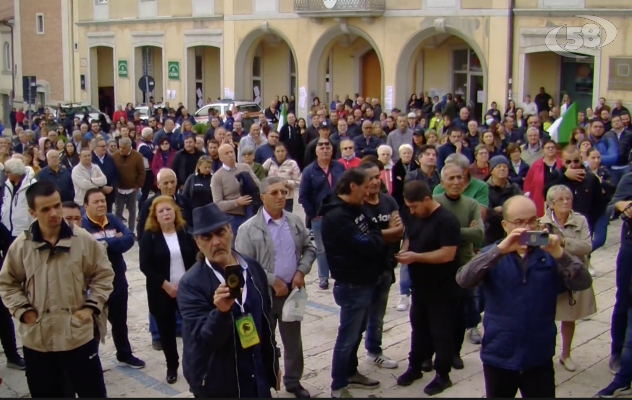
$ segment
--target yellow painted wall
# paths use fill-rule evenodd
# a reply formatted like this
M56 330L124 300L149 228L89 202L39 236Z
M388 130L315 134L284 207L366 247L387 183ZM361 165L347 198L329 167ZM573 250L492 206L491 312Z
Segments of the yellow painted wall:
M134 18L138 18L138 3L135 2L131 4L130 0L109 0L109 19Z
M628 0L610 0L606 1L600 0L586 0L585 5L586 8L612 8L627 9L632 8L632 3Z
M232 0L233 6L233 14L235 15L252 14L252 0Z
M218 97L223 98L223 91L221 87L221 76L220 53L219 48L213 47L205 47L203 55L203 83L205 100L208 96L213 100L217 99Z
M342 99L344 95L349 95L351 99L356 90L360 91L354 84L361 71L355 69L356 65L353 58L354 48L353 46L342 47L342 46L336 44L332 46L332 56L333 72L330 79L331 83L331 96L338 94ZM321 96L320 99L324 102L325 97Z
M284 41L280 41L277 45L270 45L264 39L259 43L262 48L262 83L261 94L262 100L261 104L262 108L267 108L276 95L280 97L283 95L289 95L290 83L289 66L290 68L289 57L290 55L288 46Z
M98 87L109 87L114 86L114 75L112 58L113 56L113 49L108 47L97 47L98 67Z
M157 0L157 14L159 17L170 16L192 16L192 0Z
M386 10L420 10L422 6L421 0L386 0Z
M79 21L89 21L93 20L93 6L94 2L82 2L77 0L73 0L78 20Z
M538 53L526 54L525 75L525 82L526 94L531 94L531 98L534 99L538 92L540 87L544 87L547 93L551 95L556 103L560 97L559 89L560 85L560 79L561 57L551 52L542 52Z

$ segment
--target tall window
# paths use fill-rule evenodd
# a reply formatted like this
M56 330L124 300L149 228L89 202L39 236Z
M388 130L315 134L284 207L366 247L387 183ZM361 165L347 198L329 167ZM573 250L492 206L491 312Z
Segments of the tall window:
M452 71L453 75L452 88L453 95L460 95L466 103L470 102L474 104L474 115L478 120L482 115L484 104L484 79L481 62L475 51L470 48L464 49L456 49L452 51Z
M288 99L290 95L295 95L296 97L297 89L296 68L296 66L293 54L291 49L288 49L289 54L290 66L290 83L288 97Z
M256 53L253 59L252 72L253 100L259 97L258 101L259 105L261 102L262 86L262 57L261 46L259 45L257 49Z
M3 48L3 53L5 62L4 64L4 68L7 72L12 70L12 66L11 51L10 44L7 42L5 42Z
M38 34L44 34L44 15L40 13L39 13L37 14L36 15L36 29Z

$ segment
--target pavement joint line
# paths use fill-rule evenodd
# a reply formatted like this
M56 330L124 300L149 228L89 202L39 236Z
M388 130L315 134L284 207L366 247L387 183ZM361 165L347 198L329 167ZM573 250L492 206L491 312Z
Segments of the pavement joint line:
M168 396L174 396L182 393L165 383L161 382L145 373L142 369L138 369L122 366L116 366L117 369L127 376L132 378L143 385L147 388L151 388Z
M340 312L339 308L323 304L309 300L308 299L307 306L325 311L335 314L340 314Z

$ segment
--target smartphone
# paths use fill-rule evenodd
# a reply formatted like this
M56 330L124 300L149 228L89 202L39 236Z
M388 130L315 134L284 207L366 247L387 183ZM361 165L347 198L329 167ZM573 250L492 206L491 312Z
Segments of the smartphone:
M237 264L238 265L227 265L224 270L224 276L226 284L230 291L230 298L239 298L241 295L241 288L243 288L244 282L241 266Z
M541 231L526 231L521 234L519 238L519 244L524 246L524 245L533 247L537 247L547 245L549 242L549 233Z

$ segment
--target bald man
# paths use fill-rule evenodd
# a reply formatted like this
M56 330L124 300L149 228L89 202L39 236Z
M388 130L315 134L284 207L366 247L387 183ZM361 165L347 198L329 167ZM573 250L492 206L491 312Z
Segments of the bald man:
M218 206L220 210L230 215L232 219L230 223L235 234L240 225L247 220L247 218L257 212L260 204L258 186L260 182L249 165L244 163L237 163L236 160L234 147L228 144L222 144L218 150L219 156L222 166L213 175L211 181L211 190L213 197L213 202Z
M503 216L502 225L507 234L505 239L485 248L469 262L459 269L456 279L460 286L467 288L479 287L486 302L483 326L485 331L480 354L483 366L487 398L508 397L513 398L519 389L523 397L555 397L555 373L552 360L555 354L557 333L555 318L558 294L567 291L579 291L588 289L593 281L587 269L583 268L581 260L569 254L565 249L565 241L556 235L550 234L546 245L538 247L520 245L520 237L523 232L540 230L535 203L529 198L521 195L512 197L503 204Z
M164 168L158 172L157 179L157 185L159 192L145 201L141 206L138 224L136 229L137 233L137 240L140 241L148 215L152 201L157 197L161 195L165 195L173 197L176 203L180 208L183 216L188 226L192 226L192 211L190 201L184 196L176 193L177 185L177 178L175 173L172 169Z

